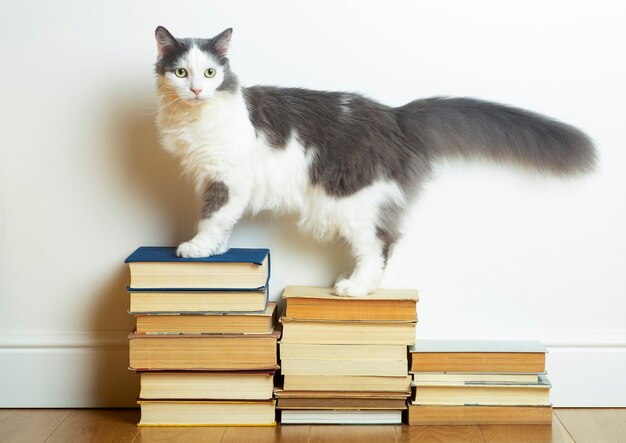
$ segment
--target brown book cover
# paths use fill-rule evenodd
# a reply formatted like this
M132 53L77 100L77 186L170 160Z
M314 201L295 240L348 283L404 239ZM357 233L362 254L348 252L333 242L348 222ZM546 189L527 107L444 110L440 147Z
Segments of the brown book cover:
M275 369L277 365L277 341L280 331L274 331L270 334L252 334L246 335L236 334L183 334L179 335L141 334L131 333L129 337L130 357L130 368L136 370L246 370Z
M425 425L429 426L436 425L529 425L536 424L541 425L552 424L552 406L450 406L416 405L409 404L408 409L408 425Z
M303 409L326 410L338 410L342 409L355 410L402 410L406 409L406 402L404 398L398 399L357 398L282 398L277 401L277 409Z
M390 391L307 391L283 390L281 386L274 389L274 395L278 398L300 398L323 399L334 399L338 398L353 399L378 399L401 400L405 401L410 394L410 389L404 392Z
M418 299L417 291L413 290L391 289L379 289L364 297L355 298L334 296L332 292L332 288L304 286L288 286L283 293L283 297L286 301L286 310L285 317L296 319L323 320L370 321L380 320L385 321L416 321L416 306Z
M410 372L472 372L479 373L486 372L505 373L540 373L545 371L546 349L540 342L526 341L437 340L420 340L410 348Z

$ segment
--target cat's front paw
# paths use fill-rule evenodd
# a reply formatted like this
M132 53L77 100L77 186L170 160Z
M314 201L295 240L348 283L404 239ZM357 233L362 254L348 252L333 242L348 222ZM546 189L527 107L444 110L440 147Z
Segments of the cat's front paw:
M366 296L368 292L366 288L360 286L351 280L347 279L341 279L335 284L334 289L334 293L339 296L358 297Z
M208 257L214 255L218 255L224 253L229 248L225 245L219 245L203 244L198 242L191 241L185 242L179 245L177 249L177 256L184 258L195 258Z
M184 258L195 258L206 257L210 255L208 248L202 246L197 244L190 241L191 242L187 242L181 243L177 249L177 256Z

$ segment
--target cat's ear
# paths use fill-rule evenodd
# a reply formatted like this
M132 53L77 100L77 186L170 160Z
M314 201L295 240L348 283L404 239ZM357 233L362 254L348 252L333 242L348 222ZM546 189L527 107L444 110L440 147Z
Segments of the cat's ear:
M223 56L227 55L230 45L233 30L232 28L228 28L212 39L211 46L212 48L218 55Z
M155 35L157 44L158 52L158 58L160 59L175 50L178 46L178 42L166 28L162 26L158 26L155 31Z

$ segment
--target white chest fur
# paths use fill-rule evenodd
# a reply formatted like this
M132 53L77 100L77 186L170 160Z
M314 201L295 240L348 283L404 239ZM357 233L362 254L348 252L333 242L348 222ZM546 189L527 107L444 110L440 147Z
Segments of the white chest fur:
M252 173L251 153L254 143L254 130L248 117L244 102L240 94L219 93L209 102L194 106L184 104L177 109L175 104L162 109L157 120L165 149L179 157L184 171L194 179L200 193L207 180L217 180L233 183L237 181L238 176L242 182L242 186L249 185L250 177Z

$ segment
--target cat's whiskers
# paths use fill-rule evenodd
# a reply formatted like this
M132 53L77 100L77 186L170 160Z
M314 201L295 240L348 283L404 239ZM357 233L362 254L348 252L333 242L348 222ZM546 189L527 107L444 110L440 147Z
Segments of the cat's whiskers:
M150 108L151 112L142 114L144 116L152 116L158 114L161 108L164 107L166 108L171 105L182 99L174 94L170 94L167 96L172 96L177 97L176 99L169 102L164 105L160 104L156 105L156 109L151 109ZM148 107L144 105L144 108L148 109Z
M174 111L169 117L165 128L168 129L169 127L170 122L172 118L178 111L180 107L183 103L184 102L180 101L174 110ZM177 99L180 100L180 99L181 98Z

